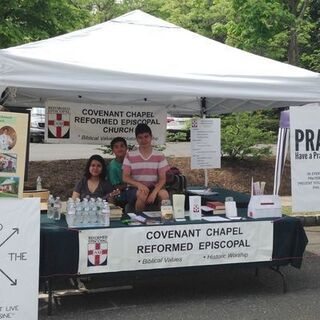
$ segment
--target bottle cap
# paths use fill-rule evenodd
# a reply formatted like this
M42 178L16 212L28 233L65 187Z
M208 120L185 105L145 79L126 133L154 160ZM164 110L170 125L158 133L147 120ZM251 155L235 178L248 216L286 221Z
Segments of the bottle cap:
M226 202L233 201L234 201L233 198L234 197L226 197L225 200Z

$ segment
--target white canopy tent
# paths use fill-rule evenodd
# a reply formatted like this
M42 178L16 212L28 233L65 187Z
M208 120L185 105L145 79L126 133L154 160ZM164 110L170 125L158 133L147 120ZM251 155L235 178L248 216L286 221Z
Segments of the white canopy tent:
M138 10L92 27L49 39L6 49L0 50L0 94L2 93L2 103L6 106L42 106L49 99L68 101L141 106L163 105L172 114L199 114L201 97L206 97L207 112L221 113L296 105L320 101L320 75L316 73L265 58L236 49L191 32Z

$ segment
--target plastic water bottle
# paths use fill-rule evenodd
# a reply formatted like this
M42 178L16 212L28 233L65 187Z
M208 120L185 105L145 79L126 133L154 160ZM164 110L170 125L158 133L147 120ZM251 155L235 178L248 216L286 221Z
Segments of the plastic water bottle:
M54 210L53 219L56 220L60 220L61 216L61 202L60 197L56 197L55 201L54 202Z
M75 216L76 214L75 220L75 224L78 224L83 222L82 211L82 206L81 202L79 198L77 198L75 202Z
M105 199L103 202L103 207L101 213L101 224L103 224L105 226L110 226L110 209L109 204Z
M76 209L74 201L72 198L69 198L67 202L67 210L66 219L69 226L73 226L75 221L75 217Z
M36 189L37 191L42 190L42 180L40 176L38 176L36 182Z
M89 215L89 223L96 223L97 221L97 209L96 202L94 198L90 198L89 208L90 206Z
M84 224L88 224L89 220L89 214L90 208L89 203L87 198L84 198L82 204L82 220Z
M48 199L47 206L47 216L49 219L53 219L54 213L54 198L52 194L50 194Z

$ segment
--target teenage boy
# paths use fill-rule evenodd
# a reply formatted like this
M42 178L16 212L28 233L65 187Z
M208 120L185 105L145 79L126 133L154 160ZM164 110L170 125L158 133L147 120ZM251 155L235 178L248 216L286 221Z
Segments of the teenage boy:
M135 135L139 146L137 150L131 151L126 154L123 164L123 181L131 186L127 191L127 198L130 204L135 203L135 208L136 212L142 212L147 204L153 204L156 199L163 200L169 199L169 195L164 186L166 182L166 171L170 168L167 161L162 153L153 149L152 144L152 133L150 127L145 124L138 124L135 130Z
M115 200L117 205L124 206L126 202L125 192L124 194L127 184L123 182L122 177L122 167L125 156L127 152L127 143L125 139L121 137L115 137L111 142L110 146L115 156L115 158L111 160L107 168L108 174L107 178L112 185L114 189L119 189L121 193Z

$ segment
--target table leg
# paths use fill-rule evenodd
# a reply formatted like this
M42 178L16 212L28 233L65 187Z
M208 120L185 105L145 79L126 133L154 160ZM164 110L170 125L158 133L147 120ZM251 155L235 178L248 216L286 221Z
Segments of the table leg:
M47 281L48 298L48 303L47 314L48 316L52 315L52 311L53 297L52 282L52 278L49 278Z
M270 269L274 271L280 275L282 280L283 288L283 293L285 294L287 291L287 284L285 276L280 270L280 267L278 266L276 267L270 267Z

